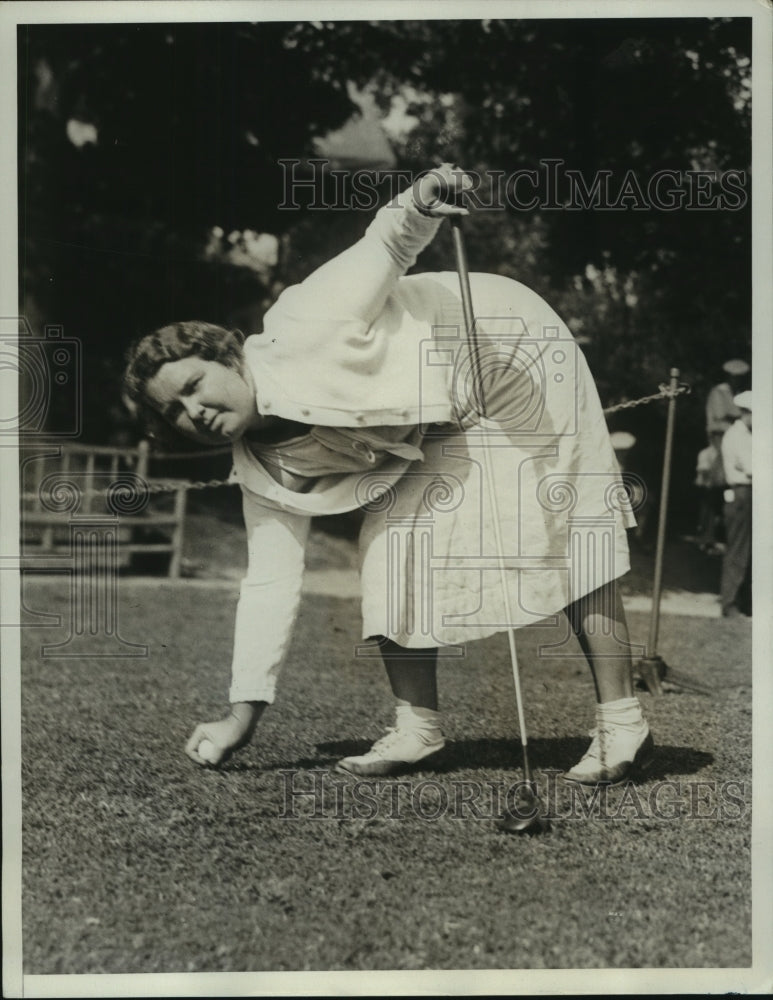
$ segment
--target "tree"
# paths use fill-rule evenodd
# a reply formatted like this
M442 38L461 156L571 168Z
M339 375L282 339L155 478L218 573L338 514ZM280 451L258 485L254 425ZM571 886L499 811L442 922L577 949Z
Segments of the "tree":
M37 25L19 29L21 282L20 297L24 314L39 314L84 342L86 436L97 441L102 426L103 390L117 396L120 359L129 339L173 318L203 314L223 322L234 308L268 295L268 288L252 270L203 257L213 228L281 232L292 220L276 209L283 199L277 158L311 151L311 137L343 123L354 109L341 80L323 84L314 74L314 55L293 45L285 24L150 24L142 25ZM114 381L106 387L100 357L113 357Z
M22 302L33 296L41 313L83 339L89 357L119 356L130 337L173 318L200 315L222 323L240 312L259 312L273 295L271 278L210 252L213 228L277 234L283 249L273 276L280 284L298 279L364 229L368 213L283 212L281 159L311 156L314 139L343 124L355 109L346 87L351 82L368 89L385 112L401 100L418 124L395 141L399 168L413 172L440 157L455 160L487 177L537 170L535 208L505 199L503 211L479 211L466 225L472 265L518 277L548 296L593 346L600 386L613 396L635 396L677 363L698 386L728 353L745 354L750 344L750 209L746 177L750 162L749 19L748 18L504 20L29 26L20 30L20 107ZM648 183L663 170L672 170L687 202L670 212L653 206ZM604 170L619 210L583 204ZM421 267L451 267L450 246L442 237L421 261ZM98 432L101 400L85 401ZM729 170L738 171L734 204L728 196ZM699 185L712 210L692 205Z

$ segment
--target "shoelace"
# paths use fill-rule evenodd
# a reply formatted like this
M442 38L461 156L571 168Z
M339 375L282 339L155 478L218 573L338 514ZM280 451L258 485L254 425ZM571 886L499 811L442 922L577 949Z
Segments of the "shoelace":
M612 728L607 725L599 724L588 733L592 738L591 744L582 759L592 759L600 761L603 764L605 760L607 747L609 740L612 735Z
M399 730L394 727L388 727L385 735L373 744L370 752L383 756L385 751L389 750L394 744L398 742L408 734L403 730ZM412 735L416 736L421 742L428 745L428 741L423 733L417 730Z
M398 731L395 727L388 727L385 735L375 742L371 748L371 752L373 752L381 754L390 747L397 741Z

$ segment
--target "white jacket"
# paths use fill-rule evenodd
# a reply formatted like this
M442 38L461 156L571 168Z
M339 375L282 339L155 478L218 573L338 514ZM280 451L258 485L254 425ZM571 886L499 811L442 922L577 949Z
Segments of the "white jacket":
M259 412L309 424L348 427L365 427L449 420L452 414L447 368L431 370L421 364L421 345L432 333L426 322L410 313L417 292L401 294L398 281L437 232L440 222L418 213L407 191L381 210L360 241L316 271L300 285L286 289L265 316L264 333L247 339L244 353L254 380ZM273 701L277 676L287 650L300 601L305 549L311 516L353 510L364 502L356 491L362 475L322 477L312 492L299 494L284 488L272 478L241 440L233 447L234 467L231 479L242 486L249 563L237 606L230 701ZM411 462L391 456L378 469L390 480L398 480Z
M436 233L440 221L422 216L413 206L410 192L406 192L381 209L361 240L316 271L301 284L286 289L265 316L263 333L246 339L245 356L255 383L258 411L309 424L342 427L413 424L451 419L447 371L427 363L426 342L431 336L431 276L419 276L408 281L399 280ZM451 277L458 292L458 278Z
M439 222L419 214L407 192L380 210L362 240L317 270L301 284L285 291L266 316L264 333L246 340L245 355L255 381L258 411L313 425L344 428L370 428L389 425L416 425L419 444L422 424L459 421L459 400L453 398L455 365L466 342L458 279L454 273L402 276L437 232ZM351 510L376 497L357 494L365 478L361 473L321 476L309 492L295 493L276 483L242 441L234 444L234 480L241 484L250 563L237 608L230 701L273 701L276 679L290 640L300 600L305 548L311 516ZM502 323L509 332L518 323L526 336L549 338L543 360L552 381L552 360L576 349L570 335L549 305L528 288L496 275L471 275L473 299L480 304L495 303L493 319L483 321L492 332ZM411 461L391 455L377 468L384 491L405 473ZM597 416L606 438L606 428L599 409ZM547 407L548 424L556 416Z

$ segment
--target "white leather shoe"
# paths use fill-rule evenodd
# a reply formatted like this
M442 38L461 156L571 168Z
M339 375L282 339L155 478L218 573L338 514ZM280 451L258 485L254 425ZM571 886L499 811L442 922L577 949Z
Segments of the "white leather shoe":
M647 723L643 722L639 727L623 726L606 723L598 725L590 734L593 738L589 748L577 765L563 775L564 780L581 784L594 785L599 784L616 785L639 775L651 765L654 759L654 743Z
M402 772L433 754L443 749L445 742L441 732L436 728L428 731L416 730L399 730L391 727L384 736L376 742L365 755L343 758L336 765L336 770L362 776L387 776Z

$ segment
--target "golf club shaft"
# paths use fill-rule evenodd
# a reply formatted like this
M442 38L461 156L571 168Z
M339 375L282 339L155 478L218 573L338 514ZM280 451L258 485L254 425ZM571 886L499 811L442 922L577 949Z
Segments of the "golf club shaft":
M528 742L524 714L514 630L510 625L513 619L511 610L509 590L506 577L504 544L502 539L491 449L484 445L483 458L495 537L506 620L508 624L507 632L514 683L521 744L523 753L524 780L531 786L532 778L528 755ZM482 419L486 419L486 407L477 331L474 315L465 246L459 217L452 217L451 222L465 323L472 353L473 372L477 374L476 387Z

